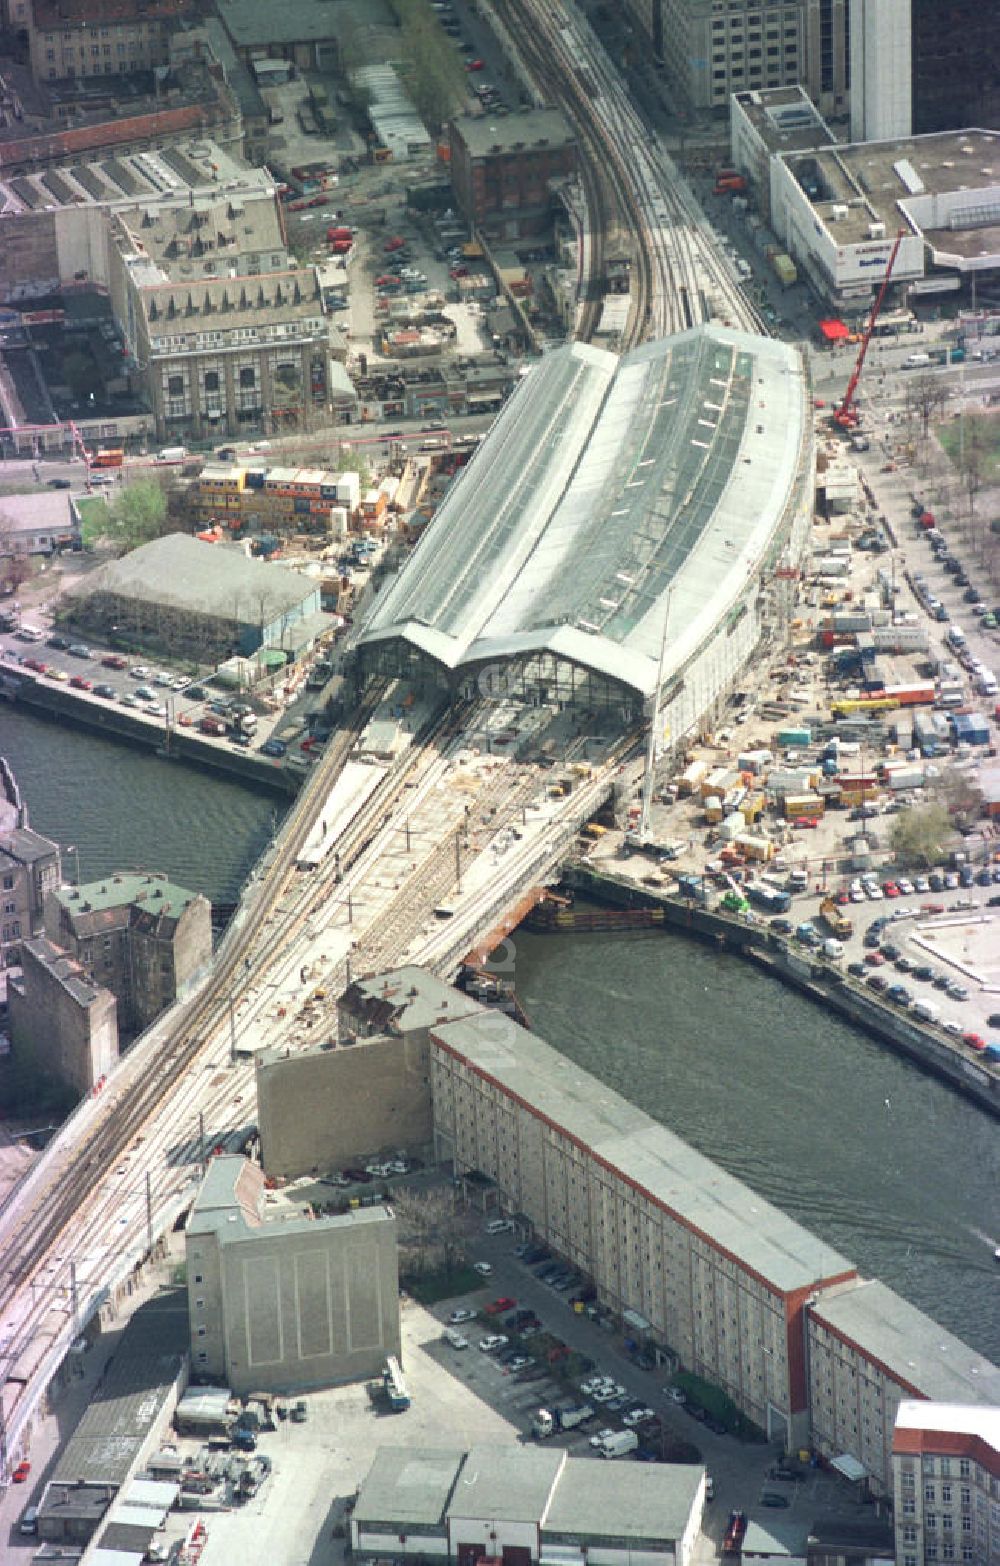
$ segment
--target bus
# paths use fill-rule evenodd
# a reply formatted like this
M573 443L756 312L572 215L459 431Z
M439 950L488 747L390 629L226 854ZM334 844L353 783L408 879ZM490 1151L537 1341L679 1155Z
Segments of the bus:
M402 1412L410 1407L410 1399L398 1360L393 1355L387 1359L383 1374L383 1381L390 1408L394 1412Z
M120 448L100 448L96 454L91 454L89 458L89 465L93 468L119 468L124 465L125 455L124 450Z

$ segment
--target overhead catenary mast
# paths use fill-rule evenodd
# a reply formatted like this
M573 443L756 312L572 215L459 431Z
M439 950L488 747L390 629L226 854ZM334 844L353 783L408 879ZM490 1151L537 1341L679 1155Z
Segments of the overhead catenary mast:
M645 840L649 832L649 819L656 754L656 747L659 730L661 693L673 588L672 584L666 595L664 618L650 726L642 793L639 834L641 840Z

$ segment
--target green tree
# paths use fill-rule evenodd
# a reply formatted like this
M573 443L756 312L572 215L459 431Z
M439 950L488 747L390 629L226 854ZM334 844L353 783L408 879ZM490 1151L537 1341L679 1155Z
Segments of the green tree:
M167 496L162 486L154 479L142 479L123 487L109 507L105 535L127 552L160 536L169 529L167 522Z
M951 822L946 805L935 802L920 807L904 811L894 817L890 838L895 857L900 864L919 867L933 865L941 856L943 846L951 831Z

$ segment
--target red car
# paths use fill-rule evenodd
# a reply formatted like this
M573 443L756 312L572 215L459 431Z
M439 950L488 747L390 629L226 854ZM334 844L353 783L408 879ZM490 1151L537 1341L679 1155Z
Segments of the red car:
M937 903L928 903L921 905L921 912L928 915L938 915L944 913L944 905Z
M101 662L102 666L118 670L122 670L128 668L128 662L122 655L112 653L106 655L101 658Z
M383 249L385 253L391 253L403 249L405 245L405 240L399 236L393 236L384 243Z
M22 1460L14 1469L12 1475L12 1482L16 1484L24 1483L27 1479L31 1470L31 1464L29 1460Z
M885 897L890 899L899 897L901 894L899 887L894 881L888 881L883 884L883 890Z
M385 274L375 278L374 286L378 288L401 285L402 280L400 277L392 274Z
M986 1047L986 1042L981 1036L973 1032L967 1032L962 1035L962 1042L971 1049L977 1052L985 1051Z
M481 59L473 59L467 63L467 71L474 72L482 71L485 67L485 62Z
M93 682L89 679L80 675L72 677L69 684L74 688L85 691L90 691L93 687Z
M469 276L469 268L463 265L459 265L450 269L449 275L454 281Z
M872 967L878 967L885 964L886 960L885 956L879 951L870 951L865 956L864 960L866 964Z
M500 1297L492 1302L484 1308L483 1314L489 1316L499 1315L515 1308L517 1303L515 1299L508 1297Z
M44 661L34 658L28 658L23 660L24 667L38 673L43 674L48 671L48 665Z
M814 816L807 816L796 818L794 825L800 828L807 829L814 829L818 827L819 823L819 818Z
M834 899L837 904L841 906L848 905L850 901L849 892L842 890L837 892Z

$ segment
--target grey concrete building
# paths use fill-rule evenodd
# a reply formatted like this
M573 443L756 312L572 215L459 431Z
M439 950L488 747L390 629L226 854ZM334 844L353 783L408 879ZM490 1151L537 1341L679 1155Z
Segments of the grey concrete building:
M378 1375L388 1355L401 1354L395 1217L387 1206L360 1209L339 1217L318 1219L265 1187L263 1172L242 1157L213 1158L188 1220L186 1248L192 1363L196 1373L221 1378L237 1393L262 1390L290 1392Z
M846 109L849 84L849 0L796 0L778 5L749 0L625 0L628 11L663 66L668 81L682 103L696 109L724 109L731 93L802 83L823 112L835 114Z
M73 954L95 981L105 985L117 998L121 1031L135 1034L150 1025L162 1011L189 992L212 958L211 905L202 895L176 886L161 875L114 874L101 881L54 889L45 898L45 926L49 940Z
M432 1143L429 1053L429 1026L481 1010L479 1003L422 969L412 966L353 982L338 1002L338 1048L322 1047L290 1054L277 1050L262 1051L257 1060L257 1096L262 1164L267 1174L292 1178L345 1165L362 1155L401 1150L417 1152Z
M381 1447L362 1485L351 1521L352 1551L357 1558L445 1560L468 1566L483 1555L509 1566L530 1566L543 1559L555 1566L687 1566L698 1532L704 1500L705 1470L697 1465L640 1466L595 1463L570 1457L565 1451L522 1447L478 1446L465 1453L454 1449Z
M535 1232L594 1280L600 1298L618 1313L631 1312L651 1346L673 1351L686 1366L720 1386L756 1424L791 1447L804 1444L809 1428L803 1311L810 1296L826 1285L857 1276L849 1261L656 1122L504 1015L485 1013L431 1028L431 1080L437 1153L454 1161L456 1171L477 1170L497 1183L503 1207L528 1219Z
M16 961L19 942L42 929L45 896L60 884L61 877L61 859L59 845L26 826L14 826L4 831L0 822L0 969Z
M332 624L331 616L321 614L319 583L289 568L249 558L239 547L205 543L177 532L160 538L102 566L67 590L62 601L67 618L97 635L108 636L113 628L133 645L167 654L213 662L237 654L248 656L263 648L292 650L309 639L303 634L314 621L317 635Z
M835 1290L810 1303L807 1315L807 1348L812 1445L825 1457L834 1458L847 1451L863 1464L872 1490L889 1496L893 1486L893 1433L900 1407L909 1399L927 1399L939 1404L967 1406L970 1418L977 1417L974 1411L1000 1407L1000 1369L878 1281L865 1281L843 1291Z
M22 972L9 975L7 985L11 1041L15 1059L29 1064L33 1073L54 1077L82 1096L112 1070L118 1058L118 1034L115 996L106 988L94 982L79 963L42 936L21 942L19 955Z

